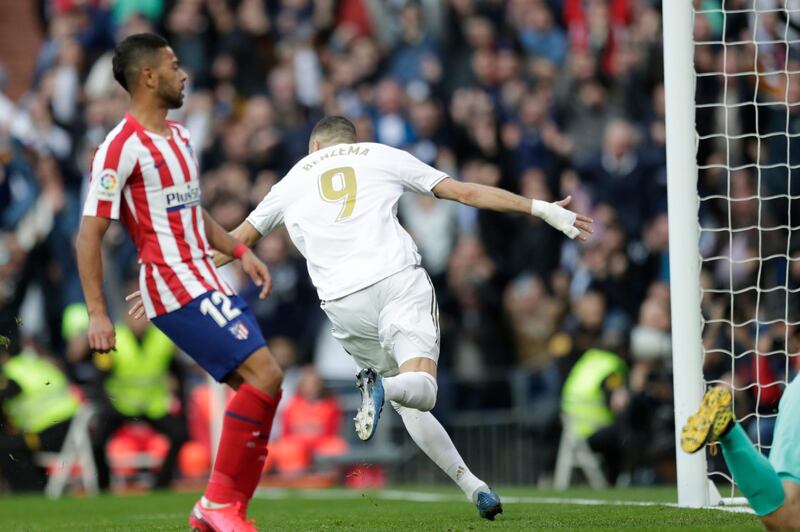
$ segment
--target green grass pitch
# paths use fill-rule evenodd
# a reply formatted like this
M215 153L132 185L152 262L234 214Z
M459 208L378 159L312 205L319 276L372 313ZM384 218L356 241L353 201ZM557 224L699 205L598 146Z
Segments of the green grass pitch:
M494 523L480 519L474 507L462 499L456 488L406 487L399 489L368 491L336 489L300 491L260 490L251 505L251 515L261 530L300 531L380 531L400 530L408 532L427 530L443 531L536 530L642 530L653 531L680 530L760 530L759 520L751 514L725 512L718 510L691 510L669 507L676 497L674 488L645 488L596 491L582 488L559 492L520 488L499 489L506 510ZM90 531L99 530L122 531L169 531L188 530L187 515L198 494L161 492L147 495L103 496L95 498L65 498L57 501L31 496L0 496L0 531ZM641 501L660 504L640 505Z

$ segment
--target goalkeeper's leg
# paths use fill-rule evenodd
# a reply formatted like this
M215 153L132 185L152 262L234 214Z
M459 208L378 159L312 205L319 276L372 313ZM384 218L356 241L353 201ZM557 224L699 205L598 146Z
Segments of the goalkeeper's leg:
M800 529L800 485L792 473L773 466L780 455L790 454L797 445L791 445L788 438L791 425L795 429L800 426L793 418L783 414L786 401L797 403L800 384L793 383L786 391L782 402L775 433L772 463L756 449L742 428L734 419L731 408L732 395L728 388L718 386L707 391L699 409L687 422L682 431L681 444L684 451L692 453L701 449L707 444L719 441L724 457L739 488L767 528L774 529ZM800 463L794 463L794 469L800 468ZM800 405L794 404L794 410L800 409ZM789 392L794 387L794 393ZM786 449L782 454L781 449Z

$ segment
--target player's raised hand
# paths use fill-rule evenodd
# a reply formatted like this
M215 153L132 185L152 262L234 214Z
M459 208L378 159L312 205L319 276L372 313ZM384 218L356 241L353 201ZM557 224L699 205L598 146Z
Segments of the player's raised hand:
M593 221L590 217L570 211L566 207L571 201L571 196L569 196L559 201L550 203L538 200L533 200L531 210L531 214L539 217L553 227L567 235L571 239L578 238L585 241L593 231L592 225Z
M115 349L115 330L112 322L108 315L96 315L89 317L88 335L90 348L99 353L105 353Z
M125 301L134 301L133 306L129 309L128 314L135 319L140 319L145 316L145 311L141 295L141 292L138 290L126 296Z
M241 256L241 263L244 270L251 278L256 285L261 287L261 291L259 295L260 300L266 298L270 293L272 285L271 277L266 266L250 249Z

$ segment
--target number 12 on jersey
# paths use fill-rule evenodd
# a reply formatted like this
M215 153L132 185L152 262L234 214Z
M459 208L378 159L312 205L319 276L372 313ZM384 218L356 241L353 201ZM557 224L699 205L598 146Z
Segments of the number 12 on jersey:
M222 327L226 326L228 322L241 315L241 311L237 308L232 306L232 303L226 295L218 291L215 291L201 301L199 309L202 314L209 316L216 322L218 326Z
M319 188L321 197L326 201L335 203L342 202L343 204L340 212L335 221L339 222L351 216L355 208L357 189L357 182L354 169L351 167L339 167L327 171L321 174L319 181Z

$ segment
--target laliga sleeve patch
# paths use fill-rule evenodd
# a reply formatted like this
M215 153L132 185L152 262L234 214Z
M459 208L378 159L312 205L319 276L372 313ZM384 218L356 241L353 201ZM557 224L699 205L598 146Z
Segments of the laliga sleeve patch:
M96 190L98 199L111 201L115 199L117 195L119 186L119 179L116 172L112 169L104 169L97 179Z

